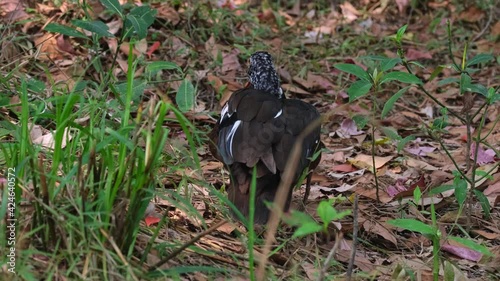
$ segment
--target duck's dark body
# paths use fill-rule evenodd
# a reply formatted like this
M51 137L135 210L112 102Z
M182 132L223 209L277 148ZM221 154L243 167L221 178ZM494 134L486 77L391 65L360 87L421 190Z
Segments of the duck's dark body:
M291 99L285 99L280 88L278 94L270 94L271 90L261 86L262 89L248 88L234 92L222 111L221 118L211 133L211 137L215 144L216 151L212 151L214 155L228 166L231 177L231 182L228 192L229 200L248 218L249 196L253 167L256 167L257 173L255 216L255 223L262 224L267 222L269 215L269 209L265 206L264 201L273 201L293 146L297 138L306 127L320 116L315 107L299 100ZM316 161L312 166L309 160L320 146L320 128L318 127L305 137L298 165L292 181L295 185L305 168L309 167L313 169L319 161ZM291 188L286 201L285 210L289 208L293 188ZM262 79L262 75L258 76Z

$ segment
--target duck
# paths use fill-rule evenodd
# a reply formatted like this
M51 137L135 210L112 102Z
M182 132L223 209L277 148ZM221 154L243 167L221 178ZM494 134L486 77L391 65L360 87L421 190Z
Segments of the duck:
M297 99L286 99L271 55L264 51L259 51L252 54L249 59L248 82L247 86L234 92L222 108L219 118L209 135L211 141L210 152L229 169L230 183L227 189L228 198L244 217L249 218L250 186L254 169L256 173L256 185L254 213L254 224L265 225L270 218L270 209L266 206L267 202L273 202L285 169L289 160L293 146L300 134L312 123L321 117L319 112L313 105ZM293 187L296 186L304 171L308 168L305 196L303 202L306 202L310 188L312 173L321 159L320 151L323 146L320 137L321 127L317 126L304 137L298 162L297 169L293 173L292 185L285 201L284 212L289 210L292 197ZM319 156L312 160L317 151Z

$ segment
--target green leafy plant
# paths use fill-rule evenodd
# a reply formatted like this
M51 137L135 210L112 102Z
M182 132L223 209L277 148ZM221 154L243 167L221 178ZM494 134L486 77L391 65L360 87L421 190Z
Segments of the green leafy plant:
M484 142L486 137L481 135L485 120L488 107L499 100L500 94L497 89L487 88L477 83L473 83L472 75L475 71L474 66L489 62L494 58L488 54L479 54L467 61L467 46L465 47L461 65L455 63L451 50L451 26L448 24L449 50L452 63L450 67L459 73L460 78L451 77L439 81L438 85L456 84L460 91L460 95L464 97L465 102L470 99L470 94L481 94L485 100L484 104L474 113L466 111L465 116L448 108L443 104L431 93L426 90L421 79L413 74L413 67L424 67L416 62L407 62L402 45L403 39L407 26L405 25L398 30L396 35L392 37L398 48L399 58L390 58L371 56L366 58L370 67L366 70L354 64L336 64L336 68L356 77L357 81L351 84L347 91L350 101L354 101L371 93L373 119L379 110L375 96L390 82L397 82L410 85L401 88L384 103L380 117L385 118L393 109L396 101L402 97L410 87L417 87L422 91L441 108L441 116L433 120L426 130L430 137L438 141L442 148L453 162L457 169L453 172L454 178L452 185L438 187L430 191L429 195L440 193L453 188L461 213L469 197L469 190L474 190L475 195L481 203L485 216L489 216L489 205L485 196L479 191L474 188L477 182L487 177L491 177L490 172L497 168L498 164L489 171L483 172L477 170L477 149L471 164L467 156L467 163L465 171L457 164L439 136L446 131L449 115L455 117L468 127L468 139L466 156L470 153L471 145L478 147L480 143L492 147ZM434 280L438 280L439 268L439 251L441 234L437 226L434 204L431 204L432 225L428 225L415 219L401 219L388 221L392 225L412 231L418 232L432 240L433 244L434 274ZM382 128L382 132L390 138L398 143L397 148L398 154L413 137L409 136L402 138L393 128ZM478 133L476 137L472 137L473 118L480 114L483 115L476 129ZM488 253L486 248L476 243L462 243L482 253ZM414 203L418 204L423 195L418 187L414 192ZM439 66L432 73L429 79L435 79L446 66ZM391 70L398 64L403 65L407 72ZM375 141L372 137L372 157L375 156ZM378 199L378 183L377 176L374 170L377 192ZM372 136L375 132L375 124L372 124ZM472 174L466 174L467 170L471 170ZM483 177L476 177L479 172ZM498 123L499 117L493 122ZM448 236L452 239L461 238ZM497 150L496 155L500 155Z
M331 222L339 220L351 214L351 211L349 210L338 212L333 206L337 200L344 200L341 198L333 198L328 200L324 200L319 203L316 210L317 214L321 221L319 223L307 214L299 211L292 211L291 216L283 219L292 226L296 226L297 228L294 233L292 238L297 238L316 233L322 233L328 236L328 227Z

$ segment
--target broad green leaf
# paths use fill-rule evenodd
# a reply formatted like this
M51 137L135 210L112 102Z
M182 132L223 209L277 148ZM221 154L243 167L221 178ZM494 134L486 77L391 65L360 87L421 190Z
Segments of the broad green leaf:
M367 116L358 114L353 116L352 119L355 123L356 125L359 129L363 129L369 121L369 118Z
M66 26L54 23L50 23L43 29L49 32L52 32L74 37L85 39L89 39L86 35L81 32L76 30L76 29Z
M138 6L134 8L130 11L130 15L132 15L143 20L146 24L146 28L152 25L153 24L156 17L157 11L156 9L151 9L150 5L145 5L141 6Z
M390 127L382 127L381 129L384 134L392 140L402 140L402 138L397 132L394 128Z
M481 253L488 256L492 256L493 255L490 250L486 247L477 243L470 239L453 236L448 236L448 239L455 241L473 250Z
M123 17L123 12L122 14L123 9L118 0L100 0L103 5L109 10L113 13L114 13L118 14L122 19Z
M470 66L493 60L495 58L490 54L479 54L477 55L468 61L467 60L466 66Z
M455 279L455 272L453 264L447 261L444 261L444 281L454 281Z
M455 83L461 81L458 78L454 77L449 77L451 78L446 78L442 80L437 83L438 86L443 86L448 84Z
M309 215L300 211L292 210L290 216L284 216L283 219L286 223L292 226L299 226L304 224L314 222L315 224L315 220Z
M149 72L156 72L162 70L177 70L178 72L182 72L182 70L176 63L167 61L157 61L149 63L148 64L146 67L146 71Z
M322 230L322 226L319 224L315 222L309 222L307 223L306 223L297 228L292 237L292 238L296 238L305 236L310 234L319 232Z
M461 178L457 177L456 177L453 182L454 182L455 192L455 196L457 199L458 204L461 206L463 205L466 199L467 195L467 181Z
M132 94L132 101L137 102L139 102L147 86L147 84L145 80L139 79L135 79L133 83ZM124 104L127 90L127 84L128 83L125 82L118 84L115 87L115 95L116 93L119 98L123 105Z
M380 67L380 68L382 72L386 72L386 71L391 69L394 68L395 65L401 62L401 59L399 58L387 58L381 62Z
M147 35L147 29L148 27L145 21L142 19L129 14L126 18L126 21L131 24L133 28L133 32L126 35L132 36L130 35L136 35L139 40L144 39Z
M96 21L76 20L72 20L72 23L76 26L89 31L96 34L97 35L103 37L113 37L115 36L108 31L109 29L107 25L101 21Z
M193 85L190 80L186 79L184 79L179 87L178 91L176 95L176 100L178 107L182 112L186 112L192 109L193 109L195 101L195 89Z
M487 97L488 93L488 89L484 86L480 84L467 84L469 85L464 85L464 90L470 92L478 93L486 97Z
M425 235L429 235L433 236L437 234L433 227L422 222L417 220L411 219L395 219L393 220L386 221L390 224L397 227L420 233Z
M367 94L373 85L368 81L364 80L360 80L355 82L351 85L347 91L349 97L349 101L351 102Z
M416 76L412 74L404 72L396 71L395 71L384 74L380 82L380 84L395 80L403 83L418 84L422 84L422 81Z
M411 87L409 86L408 86L401 89L387 100L387 101L384 105L381 116L383 118L385 118L387 115L392 109L393 108L396 101Z
M45 92L46 87L45 83L39 80L32 78L28 80L27 80L26 84L28 89L36 93L42 93L44 90Z
M364 80L365 81L371 81L371 79L368 73L359 66L354 64L350 64L342 63L343 64L338 64L334 65L334 67L344 72L346 72L355 76L360 79Z
M439 186L430 190L428 194L431 195L433 195L441 193L455 188L454 187L453 185L442 185L440 186Z

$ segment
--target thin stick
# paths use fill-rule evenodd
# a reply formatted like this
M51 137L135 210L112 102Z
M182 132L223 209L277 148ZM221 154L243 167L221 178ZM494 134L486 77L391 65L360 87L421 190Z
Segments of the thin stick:
M198 235L194 237L189 241L177 249L175 250L166 257L154 265L153 265L149 271L152 271L156 269L164 264L176 256L188 247L195 243L202 238L207 235L214 231L221 226L227 223L227 220L222 220L208 229Z
M338 232L336 236L336 240L325 261L322 269L319 276L318 281L323 281L325 277L327 271L329 267L329 264L330 262L337 250L341 240L343 239L343 234L342 232Z
M352 249L350 258L346 274L347 278L347 281L350 281L351 279L353 269L356 253L357 240L358 232L358 196L356 193L354 201L353 220L353 232Z
M297 138L294 144L281 180L277 193L276 192L274 203L271 212L271 216L268 223L268 228L266 233L265 242L262 252L262 260L259 264L256 274L256 280L265 280L265 271L267 264L272 242L274 241L274 237L276 232L286 199L292 184L293 176L297 168L304 138L316 128L321 125L321 118L318 118L307 126Z

